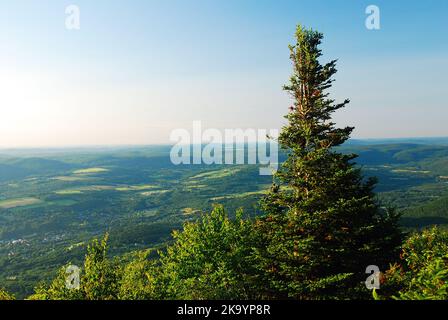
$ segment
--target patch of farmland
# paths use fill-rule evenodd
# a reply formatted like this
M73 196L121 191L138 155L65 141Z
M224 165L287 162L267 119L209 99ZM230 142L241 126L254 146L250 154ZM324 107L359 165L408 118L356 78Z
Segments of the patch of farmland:
M80 169L73 172L75 174L81 174L79 175L86 174L101 173L108 172L109 170L104 168L98 167L94 167L92 168Z
M13 208L18 207L28 206L42 203L43 201L39 199L30 197L29 198L9 199L0 201L0 208L5 209L9 209Z

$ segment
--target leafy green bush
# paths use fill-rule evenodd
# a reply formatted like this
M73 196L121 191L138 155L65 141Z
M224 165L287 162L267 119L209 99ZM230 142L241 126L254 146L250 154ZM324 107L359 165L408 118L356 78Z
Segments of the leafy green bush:
M167 248L166 253L161 253L159 265L161 286L164 291L160 293L164 298L179 299L241 299L254 298L252 282L253 269L250 257L252 252L253 234L251 221L243 219L242 211L238 211L234 220L230 219L222 206L218 206L208 215L203 216L201 220L196 223L186 223L183 231L174 233L175 242Z
M124 267L122 270L122 275L119 282L118 297L121 300L143 300L160 299L164 298L159 294L162 290L159 282L157 276L159 274L159 270L156 265L156 261L148 259L151 250L141 252L136 252L129 262Z
M108 233L102 240L94 239L88 247L84 262L84 267L80 274L79 289L67 288L66 282L68 274L66 273L67 267L61 268L58 274L49 286L42 284L35 288L35 294L29 297L30 300L106 300L117 299L119 291L118 285L121 274L120 266L116 263L112 262L107 259L107 249Z
M392 295L392 298L400 300L441 300L448 299L448 232L433 227L432 229L425 230L420 233L416 233L407 239L403 245L401 255L402 263L393 266L385 273L385 282L386 288L394 288L396 293Z
M183 231L173 232L174 242L159 254L159 258L154 260L149 259L150 251L138 252L126 263L107 260L107 235L100 241L95 239L89 246L80 277L80 289L68 289L66 285L67 273L63 267L49 286L41 285L35 288L35 293L28 299L37 300L107 300L114 299L131 300L154 299L246 299L255 297L252 283L253 271L250 259L253 241L252 222L242 218L242 211L237 212L236 219L231 219L222 206L218 206L209 214L205 215L197 222L185 224Z
M4 290L0 288L0 301L5 300L15 300L14 296L10 294Z

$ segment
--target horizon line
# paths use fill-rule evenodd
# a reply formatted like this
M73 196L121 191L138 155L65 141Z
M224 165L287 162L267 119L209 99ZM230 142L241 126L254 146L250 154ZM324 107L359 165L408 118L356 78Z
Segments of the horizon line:
M134 144L109 144L75 145L54 145L26 146L14 146L8 147L4 146L0 146L0 150L4 151L7 150L23 150L56 149L88 149L111 148L138 148L156 146L154 147L171 146L175 145L175 143L170 143L167 142L163 143ZM369 141L408 140L431 139L447 139L448 141L448 136L411 136L409 137L392 137L380 138L376 137L370 138L351 138L346 141ZM257 143L253 141L248 142L244 142L245 144ZM244 144L241 142L234 142L237 144ZM207 141L204 141L203 144L207 144ZM198 145L196 144L188 144L191 145Z

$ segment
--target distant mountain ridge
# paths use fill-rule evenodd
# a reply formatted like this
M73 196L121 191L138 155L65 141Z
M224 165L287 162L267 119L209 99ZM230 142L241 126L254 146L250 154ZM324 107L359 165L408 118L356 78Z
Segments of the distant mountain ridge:
M397 143L402 144L408 143L413 144L418 144L441 145L448 145L448 137L411 137L409 138L375 138L355 139L351 139L346 142L345 145L366 145L389 144L393 144Z

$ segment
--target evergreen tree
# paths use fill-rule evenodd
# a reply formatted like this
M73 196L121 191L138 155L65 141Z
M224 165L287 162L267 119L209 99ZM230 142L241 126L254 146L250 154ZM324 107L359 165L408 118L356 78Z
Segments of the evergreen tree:
M352 132L353 127L337 128L331 120L333 112L346 106L348 100L338 104L330 98L327 90L331 87L336 69L336 60L322 65L319 60L321 53L319 46L323 37L321 33L298 26L295 34L297 43L290 48L293 71L290 81L284 88L293 98L294 103L286 117L288 123L283 128L278 140L280 147L288 152L288 158L276 174L272 188L262 202L266 215L256 225L261 238L256 254L261 274L261 286L266 298L324 299L360 297L359 290L371 295L365 287L361 287L367 276L364 271L368 265L376 265L385 270L388 263L395 261L402 236L398 228L398 215L391 210L381 210L375 201L373 191L376 179L365 179L354 161L357 155L340 153L334 148L345 142Z

